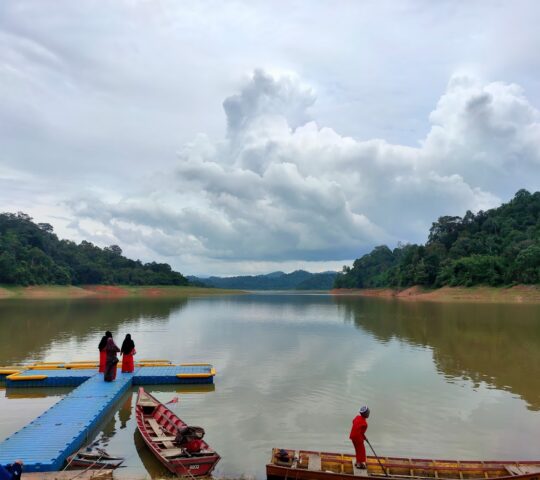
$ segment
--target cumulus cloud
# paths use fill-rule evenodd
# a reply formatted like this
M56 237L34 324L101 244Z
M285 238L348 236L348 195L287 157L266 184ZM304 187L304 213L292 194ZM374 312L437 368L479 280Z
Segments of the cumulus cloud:
M499 82L484 84L473 77L453 76L430 117L431 128L418 147L391 144L383 140L358 141L310 120L309 111L315 99L314 90L301 83L297 77L274 75L257 69L239 92L223 101L229 131L219 142L201 134L181 149L175 169L164 176L161 188L149 187L147 191L112 202L89 198L71 206L76 217L97 220L107 227L114 238L141 244L164 257L230 262L263 261L342 261L357 257L377 244L424 240L431 222L443 214L462 214L468 209L475 211L496 206L519 188L531 186L531 179L536 180L539 166L539 113L527 100L519 86Z
M227 119L228 132L231 138L249 130L251 124L269 116L282 117L290 127L295 128L299 125L306 123L307 118L307 109L314 104L316 98L312 89L306 85L302 85L297 77L293 75L284 76L277 79L259 69L254 71L253 76L239 94L228 97L223 103Z
M40 221L52 223L60 236L78 241L86 239L101 245L119 243L127 255L144 260L164 260L185 273L232 274L304 267L315 270L337 268L380 243L424 240L431 222L442 214L461 214L467 209L488 208L508 199L518 188L538 189L538 54L529 46L538 41L538 1L522 0L519 5L483 1L459 4L405 0L397 8L394 1L352 2L343 5L279 2L222 2L209 8L205 2L164 0L158 2L132 1L104 2L60 0L55 11L39 0L0 1L0 202L3 211L25 211ZM516 82L487 82L486 78Z
M497 191L505 196L511 195L517 183L508 181L507 174L526 185L528 174L537 172L540 165L540 118L539 111L531 105L518 85L496 82L484 85L476 79L464 76L455 76L450 80L447 90L430 116L432 127L423 145L426 157L437 171L448 174L458 171L465 177L467 182L480 188Z

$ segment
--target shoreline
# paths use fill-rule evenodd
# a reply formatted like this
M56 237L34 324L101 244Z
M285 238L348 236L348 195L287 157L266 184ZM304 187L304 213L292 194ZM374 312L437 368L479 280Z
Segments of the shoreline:
M226 295L234 294L238 295L246 293L240 290L233 290L184 286L132 286L92 285L70 286L54 286L50 285L36 286L16 286L0 285L0 300L19 299L31 300L52 299L110 299L139 298L152 299L181 298L191 296L203 296Z
M516 285L509 287L489 287L485 286L465 287L442 287L438 289L427 289L419 286L415 286L404 289L381 288L359 289L334 289L330 291L332 295L341 296L356 296L395 299L410 301L453 302L494 303L519 303L540 304L540 286L536 285Z
M244 290L177 286L126 286L98 285L64 286L47 285L39 286L20 286L0 285L0 301L12 299L37 300L45 299L132 299L136 298L153 299L160 299L183 298L190 296L241 295L248 293ZM540 304L540 285L517 285L509 287L488 287L484 286L466 287L444 287L437 289L427 289L419 286L415 286L404 289L382 288L354 289L336 289L328 290L330 294L336 296L355 296L375 298L395 299L409 301L450 302L491 303L517 303Z

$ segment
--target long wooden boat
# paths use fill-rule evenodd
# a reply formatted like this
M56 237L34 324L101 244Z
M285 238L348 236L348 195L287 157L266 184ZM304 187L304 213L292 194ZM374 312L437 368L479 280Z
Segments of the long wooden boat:
M186 449L176 444L176 437L178 430L188 427L180 418L141 387L139 391L136 406L136 417L138 429L147 445L162 464L169 470L178 475L201 476L210 474L220 459L220 457L204 440L200 439L201 449L198 453L189 453Z
M540 461L479 461L439 460L393 457L367 457L367 469L359 469L355 467L355 456L351 454L279 449L275 448L272 452L271 460L266 466L267 480L349 480L353 477L364 477L374 479L389 478L393 480L444 479L460 480L483 479L540 480Z

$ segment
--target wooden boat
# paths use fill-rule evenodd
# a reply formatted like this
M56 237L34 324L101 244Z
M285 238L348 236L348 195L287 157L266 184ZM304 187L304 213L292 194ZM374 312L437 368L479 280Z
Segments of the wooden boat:
M272 450L272 458L266 466L267 480L281 480L285 479L296 480L348 480L352 477L365 477L374 479L389 478L393 480L422 479L452 479L456 480L487 479L540 480L540 461L469 461L416 459L395 457L367 457L367 469L359 469L355 467L355 456L351 454L321 452L298 450L286 450L277 448Z
M191 452L176 443L177 432L188 427L180 418L141 387L139 391L136 406L136 417L138 429L147 445L154 454L167 469L178 475L201 476L210 474L220 459L220 457L204 440L200 440L201 450L195 453ZM191 427L203 431L200 427Z
M124 461L124 458L120 457L114 457L110 455L105 451L101 449L92 450L88 448L86 449L82 449L67 458L67 469L107 469L109 470L118 468Z
M41 472L24 472L23 475L25 480L101 480L109 480L113 479L113 470L94 470L90 469L88 470L69 470Z

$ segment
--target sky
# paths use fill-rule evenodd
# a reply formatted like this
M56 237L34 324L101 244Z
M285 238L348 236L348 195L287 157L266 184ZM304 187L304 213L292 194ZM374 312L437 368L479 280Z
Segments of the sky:
M339 270L379 244L425 242L432 223L439 217L492 208L509 201L519 188L537 191L540 181L540 5L536 0L458 2L419 0L385 1L233 1L119 0L112 2L81 0L5 0L0 3L0 212L27 212L35 221L51 223L60 238L90 241L102 247L117 243L127 257L168 263L185 275L239 275L303 269L314 271Z

